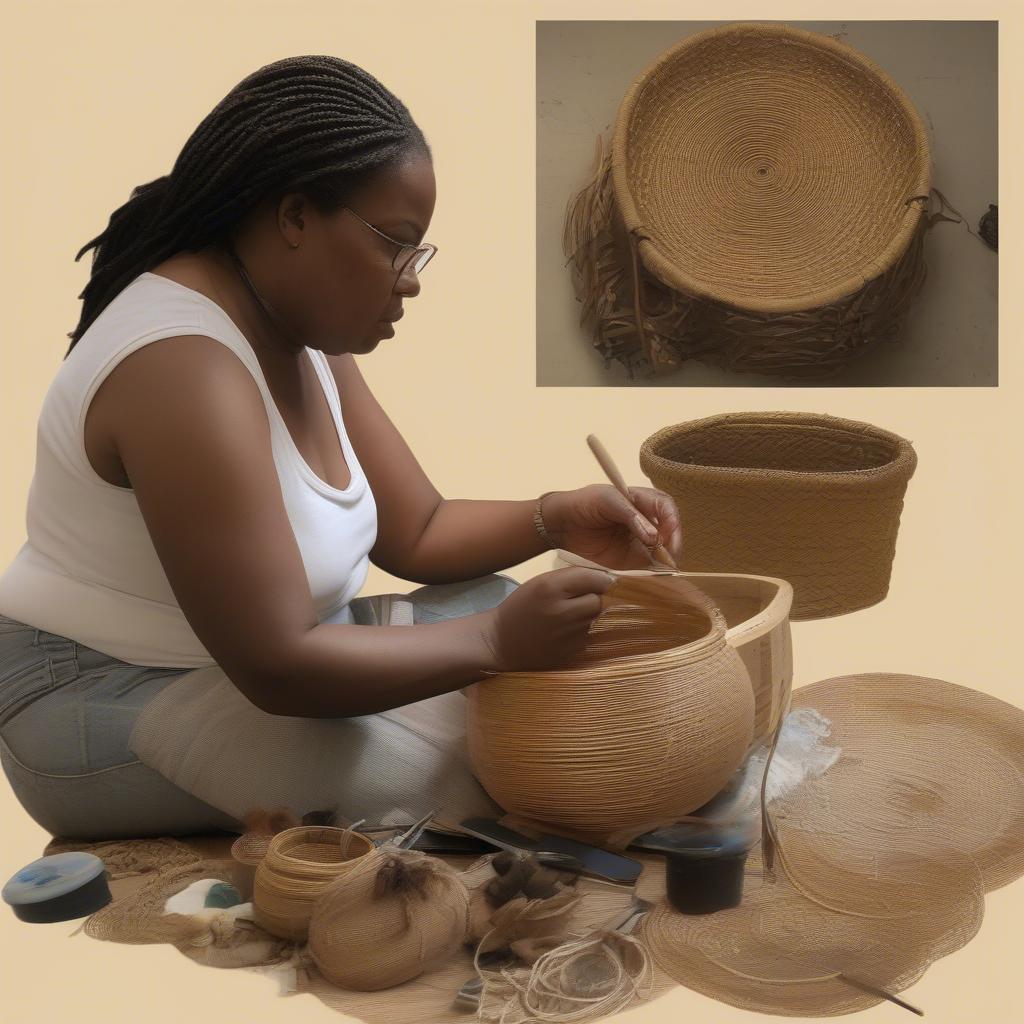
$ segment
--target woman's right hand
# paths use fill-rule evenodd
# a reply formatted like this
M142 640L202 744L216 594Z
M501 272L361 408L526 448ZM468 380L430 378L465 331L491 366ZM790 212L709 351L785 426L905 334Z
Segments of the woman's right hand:
M591 623L602 611L601 595L617 580L612 574L583 567L566 567L541 574L522 584L500 604L486 613L485 639L493 655L497 671L520 671L545 670L563 667L585 648Z

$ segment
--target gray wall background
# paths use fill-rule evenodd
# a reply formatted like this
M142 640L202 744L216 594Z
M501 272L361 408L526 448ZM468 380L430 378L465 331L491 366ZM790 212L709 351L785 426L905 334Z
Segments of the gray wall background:
M615 362L607 369L579 321L579 308L560 246L566 202L589 177L598 132L608 140L621 99L631 82L660 53L683 38L724 22L603 21L537 22L537 385L614 386L628 383L625 369ZM932 145L933 183L974 229L990 203L998 203L997 22L937 21L850 22L806 22L781 22L824 34L835 34L876 62L901 85L921 113ZM867 353L824 386L909 385L995 386L998 382L997 255L958 223L938 222L928 234L925 245L928 278L896 340ZM800 382L759 375L730 373L689 360L677 373L658 379L637 379L632 386L800 386Z

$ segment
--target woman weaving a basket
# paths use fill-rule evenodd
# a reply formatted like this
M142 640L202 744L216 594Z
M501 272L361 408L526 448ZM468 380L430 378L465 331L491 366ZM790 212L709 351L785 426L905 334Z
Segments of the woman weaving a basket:
M335 57L317 56L281 60L249 75L222 100L188 139L170 174L137 189L101 234L80 251L96 250L78 327L40 413L36 469L28 504L28 539L0 581L0 751L6 775L28 814L54 835L89 838L237 829L240 811L293 794L305 769L328 782L341 814L379 813L427 798L414 748L423 723L384 714L443 694L462 701L457 690L493 671L557 668L582 647L612 577L580 566L545 573L520 586L499 572L556 545L616 569L647 565L658 542L677 555L681 537L672 499L652 488L633 488L630 496L655 529L611 486L596 485L519 501L446 500L436 490L371 392L353 360L391 336L435 248L422 240L434 210L435 188L429 147L403 104L365 71ZM144 708L185 677L203 682L191 707L219 761L216 773L196 771L186 789L140 759L129 739ZM410 619L396 625L391 604L358 597L370 563L423 586L409 595ZM434 753L471 811L492 808L459 754L457 723L447 722L448 747ZM270 765L262 736L237 725L249 713L298 728L295 744ZM192 757L201 729L176 704L159 726L163 741ZM215 777L233 796L217 802L202 798Z

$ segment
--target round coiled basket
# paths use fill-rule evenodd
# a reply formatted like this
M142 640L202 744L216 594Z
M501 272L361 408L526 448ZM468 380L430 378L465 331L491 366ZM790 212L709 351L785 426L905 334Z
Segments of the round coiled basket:
M679 577L618 579L603 596L604 609L592 625L586 648L568 668L550 671L502 673L466 688L468 754L475 775L493 799L513 815L592 843L623 847L641 833L675 822L716 795L732 776L749 748L753 734L755 700L750 678L738 653L727 643L725 619L715 607L692 601L693 584Z
M678 507L685 541L680 568L692 571L725 571L782 578L794 587L791 619L813 619L854 611L880 602L887 595L905 491L916 466L916 455L908 440L870 424L828 415L790 412L746 412L719 415L665 427L642 442L639 465L654 486L673 496Z
M805 377L833 375L853 356L897 332L904 313L924 281L923 236L930 223L931 156L920 114L896 82L865 55L834 38L783 25L739 22L692 35L661 55L634 81L621 102L607 154L598 149L594 179L569 202L562 244L572 263L582 322L595 330L595 345L610 359L655 372L672 371L690 357L735 370Z
M364 856L374 851L374 845L367 836L344 829L326 826L300 826L282 831L274 836L256 870L253 888L254 918L257 924L273 935L299 942L307 940L310 919L315 902L331 884L352 870Z

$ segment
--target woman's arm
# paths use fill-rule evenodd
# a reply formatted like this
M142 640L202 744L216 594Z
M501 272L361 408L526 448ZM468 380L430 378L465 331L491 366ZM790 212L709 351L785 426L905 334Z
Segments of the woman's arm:
M473 578L502 570L525 561L549 549L533 524L533 514L537 501L450 499L441 499L407 558L406 564L413 575L403 572L403 578L426 582L445 582Z
M412 628L318 624L300 553L281 497L266 410L254 380L239 359L223 345L205 337L181 337L153 342L125 358L103 382L119 415L113 438L169 582L188 621L215 661L256 705L274 714L357 716L409 703L471 683L496 664L486 635L487 613Z
M351 355L328 357L342 398L346 427L379 505L378 540L370 556L375 565L398 577L427 584L473 578L515 565L547 550L548 545L535 528L532 518L538 501L444 499L432 485L402 437L370 391ZM660 543L677 559L682 555L683 541L677 508L668 494L649 487L631 487L628 501L611 485L597 484L568 491L555 491L543 499L542 514L545 528L552 542L612 568L642 567L654 561L650 552Z
M492 500L444 499L432 484L394 424L376 400L351 355L326 356L337 382L346 428L378 504L378 538L370 556L376 566L397 577L421 583L440 583L473 578L514 566L549 549L532 524L536 500Z
M266 409L256 383L240 359L222 343L197 335L154 341L124 358L101 384L117 414L110 433L175 598L201 643L233 682L256 706L275 715L345 717L374 713L447 692L481 679L485 671L553 663L580 647L601 605L598 595L610 584L608 575L574 567L528 581L497 608L450 621L410 626L319 624L301 556L281 494Z

